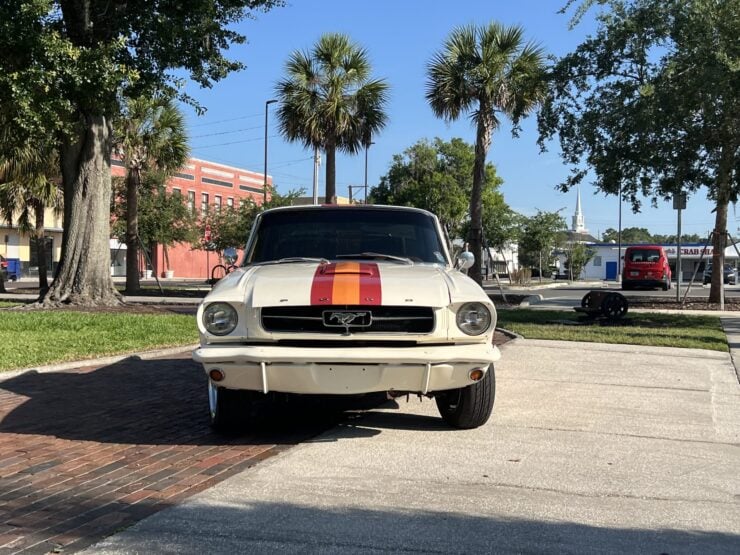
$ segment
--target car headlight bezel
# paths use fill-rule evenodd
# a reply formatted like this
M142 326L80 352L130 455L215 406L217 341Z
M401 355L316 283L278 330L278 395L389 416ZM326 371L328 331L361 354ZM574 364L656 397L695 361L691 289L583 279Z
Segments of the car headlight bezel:
M492 321L492 315L490 310L485 304L478 302L468 302L459 307L456 313L456 322L458 329L467 335L472 336L480 336L487 332L490 328Z
M239 320L237 311L231 304L224 302L214 302L207 305L203 311L202 320L203 326L208 333L215 336L226 336L233 332L236 328Z

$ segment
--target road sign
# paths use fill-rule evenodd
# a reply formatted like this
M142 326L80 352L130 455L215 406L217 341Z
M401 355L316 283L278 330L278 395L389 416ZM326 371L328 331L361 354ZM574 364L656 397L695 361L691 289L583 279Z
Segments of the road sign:
M673 209L678 210L686 210L686 193L673 194Z
M211 230L210 225L206 225L204 231L204 241L207 243L211 241Z

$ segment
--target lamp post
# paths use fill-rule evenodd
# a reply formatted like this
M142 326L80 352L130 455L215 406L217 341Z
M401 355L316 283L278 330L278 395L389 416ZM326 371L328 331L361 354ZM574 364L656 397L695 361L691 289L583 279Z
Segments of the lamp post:
M265 101L265 123L264 130L265 134L264 141L264 178L263 201L263 205L267 203L267 183L268 179L267 172L268 146L268 109L269 105L277 102L276 98Z
M367 141L365 144L365 155L364 178L364 203L367 204L367 196L368 174L368 152L369 146L375 144L375 143L371 141Z

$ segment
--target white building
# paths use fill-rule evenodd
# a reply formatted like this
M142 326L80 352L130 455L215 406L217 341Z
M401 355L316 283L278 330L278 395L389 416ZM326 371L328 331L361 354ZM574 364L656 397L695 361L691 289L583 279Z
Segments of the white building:
M614 243L593 243L588 246L597 252L585 267L582 275L582 279L601 280L616 280L618 264L618 245ZM703 243L681 244L682 281L687 282L691 280L692 276L696 271L697 279L701 279L704 266L713 256L713 247L710 245L705 248ZM677 259L677 245L662 245L670 263L674 282L678 277L675 266ZM734 246L730 245L725 250L724 254L726 263L736 267L739 258ZM640 245L622 244L621 256L624 257L624 250L629 246L638 246Z

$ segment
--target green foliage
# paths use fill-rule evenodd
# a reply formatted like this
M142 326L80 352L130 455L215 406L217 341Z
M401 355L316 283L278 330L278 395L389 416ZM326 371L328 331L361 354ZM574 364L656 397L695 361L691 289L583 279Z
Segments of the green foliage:
M0 3L0 95L0 108L11 120L11 125L17 138L26 140L34 136L52 136L58 131L68 131L79 113L116 115L122 99L146 96L157 90L177 91L183 83L174 71L183 69L198 85L207 87L244 65L228 59L223 55L231 44L243 43L246 38L234 30L234 24L246 18L252 18L255 10L268 10L284 3L280 0L184 0L177 2L166 0L150 0L67 2L56 0L7 0ZM193 100L181 93L182 100Z
M582 243L572 242L568 242L564 248L566 256L565 264L570 280L579 279L585 266L593 257L597 253L594 249Z
M293 51L286 64L286 78L276 84L276 94L280 101L277 115L280 132L289 142L298 141L311 148L316 147L325 151L327 155L326 172L327 202L336 196L334 156L337 149L354 155L370 143L372 137L387 124L386 108L388 85L384 80L371 79L371 67L368 55L365 49L352 42L348 36L336 33L328 33L321 36L311 51Z
M520 265L528 267L539 267L541 259L542 267L550 266L552 259L552 252L561 240L561 231L566 230L566 222L558 212L547 212L539 210L536 215L528 218L523 218L519 243L519 257Z
M572 175L560 186L564 191L582 181L591 169L596 175L595 186L609 194L622 194L639 211L642 196L667 199L678 189L692 193L705 185L721 211L738 198L738 146L740 142L740 81L737 77L740 66L740 3L732 1L698 0L613 0L601 2L607 7L598 16L598 31L557 62L551 72L550 95L541 112L539 122L542 143L558 133L564 160L573 167ZM589 1L582 4L577 16L594 3Z
M382 177L379 185L370 191L370 201L376 204L412 206L428 210L436 214L454 238L465 233L464 226L467 216L468 204L472 188L472 175L475 158L475 148L457 137L448 142L437 138L432 142L421 140L400 154L395 155L387 174ZM486 165L484 192L484 212L493 221L500 208L506 206L501 195L497 190L502 182L491 163Z
M181 194L168 191L158 182L154 184L145 184L139 195L138 213L139 237L145 246L150 247L155 244L160 244L167 248L179 243L194 243L198 241L198 232L195 215L190 211L186 200ZM111 234L123 243L126 233L126 222L127 209L125 184L123 178L115 178L114 183L114 197L112 207L112 215Z
M622 229L621 240L622 244L637 243L672 244L676 244L676 235L651 234L646 228L629 227ZM681 243L698 243L705 242L708 237L697 234L682 234L681 239ZM607 228L602 234L601 240L604 242L618 242L618 231L612 228Z
M193 247L221 252L230 247L242 249L246 246L246 242L257 215L263 211L269 209L292 205L294 200L305 194L304 189L292 190L285 194L280 194L273 190L267 203L258 204L251 198L244 199L240 205L232 207L223 206L218 210L210 205L205 215L200 218L197 228L199 238L204 237L206 226L210 228L211 242L194 243Z

